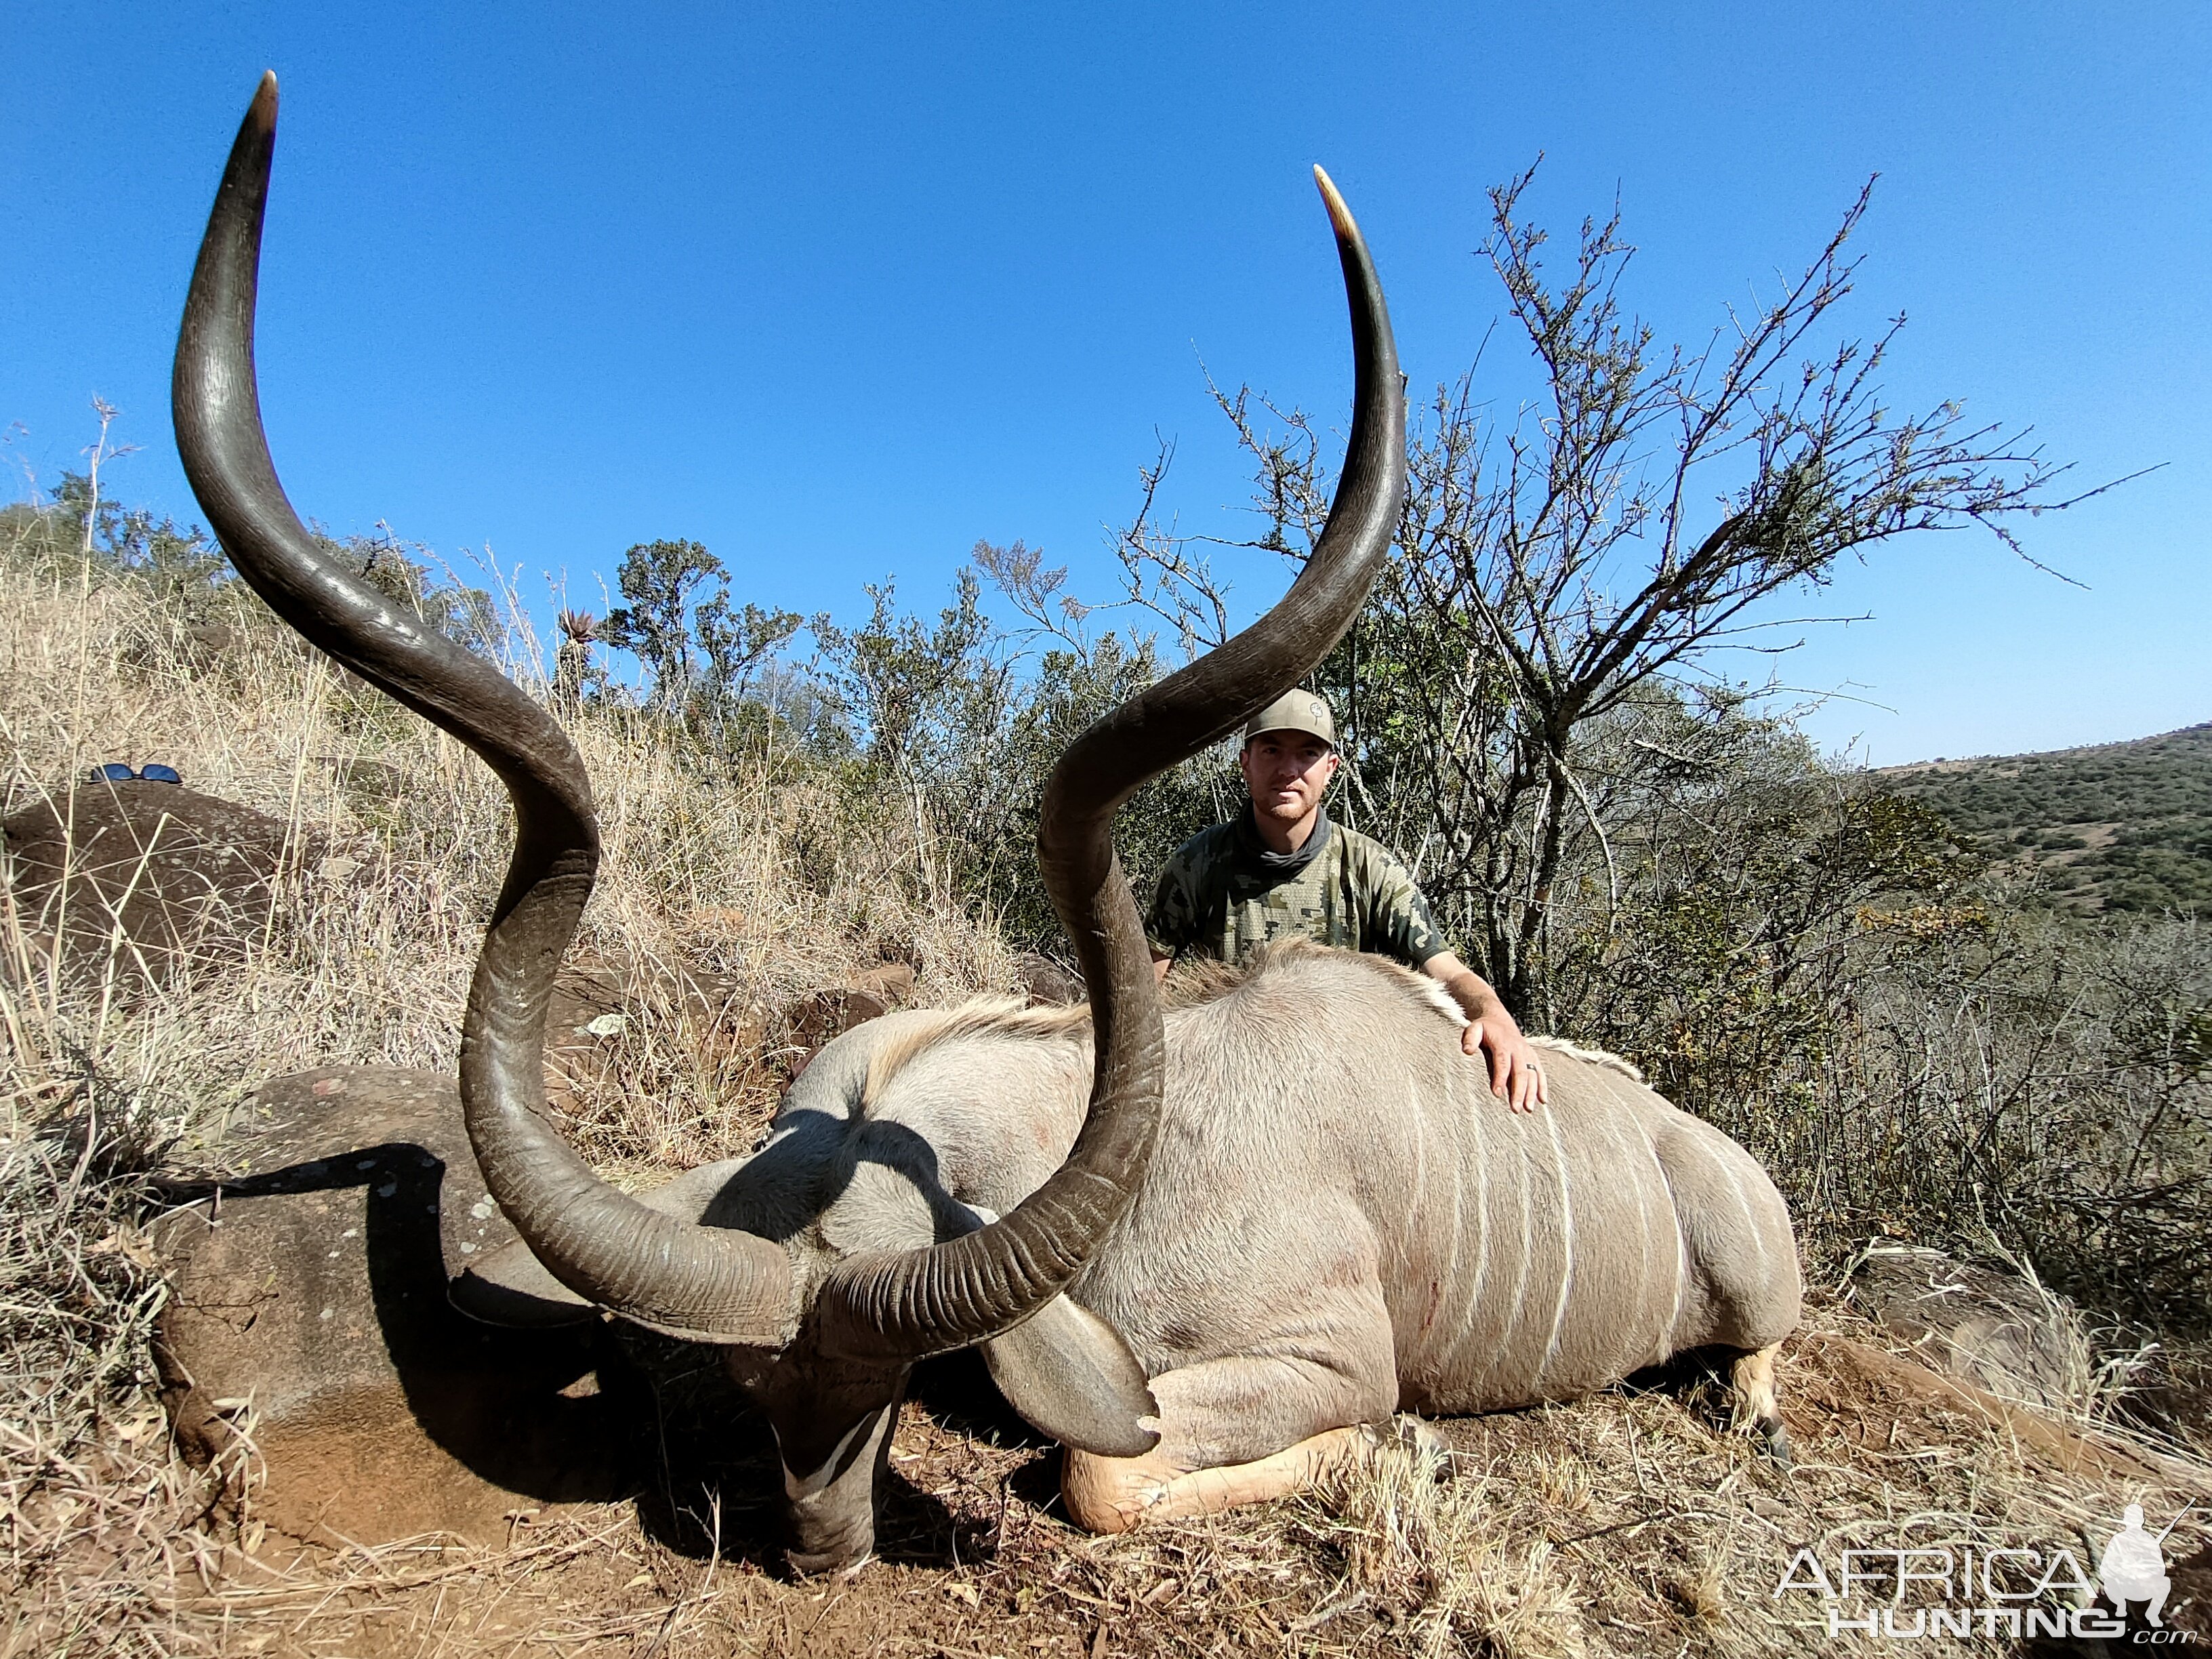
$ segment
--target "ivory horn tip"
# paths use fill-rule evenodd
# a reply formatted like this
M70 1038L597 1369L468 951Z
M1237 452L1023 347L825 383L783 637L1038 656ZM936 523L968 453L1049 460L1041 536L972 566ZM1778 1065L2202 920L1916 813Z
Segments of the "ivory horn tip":
M1358 234L1357 227L1349 209L1327 171L1316 163L1313 168L1315 179L1336 233L1341 238L1355 237Z

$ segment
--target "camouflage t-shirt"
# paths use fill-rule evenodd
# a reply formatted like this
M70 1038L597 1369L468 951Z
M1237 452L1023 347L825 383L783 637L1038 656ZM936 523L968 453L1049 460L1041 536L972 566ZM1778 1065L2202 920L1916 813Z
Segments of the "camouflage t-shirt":
M1256 833L1242 818L1201 831L1180 847L1163 872L1147 921L1147 933L1155 951L1244 963L1262 945L1285 937L1302 937L1340 948L1388 955L1415 969L1449 948L1407 866L1380 843L1339 824L1326 823L1324 843L1302 868L1288 874L1265 867Z

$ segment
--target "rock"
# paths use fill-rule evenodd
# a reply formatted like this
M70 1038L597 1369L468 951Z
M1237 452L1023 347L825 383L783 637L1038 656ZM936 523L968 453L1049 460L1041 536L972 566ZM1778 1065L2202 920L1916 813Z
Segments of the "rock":
M243 630L228 623L210 621L186 625L177 635L177 654L189 666L204 671L225 658L242 650L246 639Z
M331 754L322 758L331 770L335 785L355 806L369 806L394 801L407 793L408 783L404 769L395 764L348 754Z
M1017 957L1016 967L1030 1006L1052 1005L1065 1006L1084 1001L1086 995L1085 983L1075 972L1036 952L1023 952Z
M2207 1544L2185 1559L2168 1561L2168 1575L2172 1581L2167 1623L2202 1638L2212 1636L2212 1544ZM2140 1617L2140 1606L2135 1610Z
M807 1051L809 1054L847 1030L890 1012L887 1000L866 991L842 988L835 988L812 992L794 1000L784 1012L790 1033L790 1046Z
M1926 1247L1884 1246L1869 1249L1852 1275L1849 1298L1879 1325L1909 1345L1929 1367L1976 1384L2001 1399L2063 1413L2079 1407L2094 1373L2094 1357L2078 1315L2068 1301L2016 1272L1971 1263Z
M907 963L892 962L854 974L846 981L848 988L878 1000L889 1007L902 1006L912 995L917 981L915 969Z
M620 1085L625 1066L635 1062L624 1048L643 1041L661 1043L702 1072L711 1073L738 1055L755 1056L772 1046L783 1050L795 1076L815 1050L845 1031L902 1005L912 996L916 975L910 965L891 963L854 971L843 984L805 994L770 1014L752 1000L746 982L734 976L694 970L641 975L589 963L569 964L557 976L550 1006L545 1070L550 1101L561 1110L600 1085Z
M1891 1445L1897 1432L1922 1445L1948 1444L1952 1433L1944 1419L1980 1423L2013 1443L2051 1462L2063 1471L2118 1486L2167 1485L2191 1468L2164 1458L2140 1443L2092 1432L2037 1406L2011 1402L1971 1381L1951 1376L1879 1346L1818 1330L1801 1330L1785 1356L1798 1363L1790 1389L1801 1409L1825 1409L1832 1418L1856 1420L1861 1440L1872 1427Z
M94 970L112 959L131 971L162 978L188 960L199 964L236 953L269 920L275 884L287 865L316 864L325 849L262 812L174 784L129 781L80 783L74 791L26 806L0 825L7 853L8 878L27 933L60 944L74 965Z
M2134 1384L2120 1402L2122 1411L2130 1419L2162 1434L2182 1439L2202 1456L2212 1456L2212 1365L2193 1362L2169 1349L2147 1380Z
M157 1237L173 1285L157 1346L173 1430L188 1454L202 1461L236 1452L245 1434L266 1478L241 1497L251 1516L298 1537L369 1544L439 1528L491 1543L506 1540L509 1511L538 1502L614 1498L626 1491L633 1450L626 1425L652 1419L597 1320L556 1331L514 1332L479 1325L453 1310L446 1295L451 1276L514 1237L477 1176L452 1079L433 1073L371 1067L331 1067L269 1084L253 1100L235 1176L165 1218Z
M173 617L148 616L142 631L128 648L125 659L153 676L181 671L195 676L205 676L236 659L249 643L246 629L234 623L210 619L189 622Z
M889 963L853 972L844 984L809 993L793 1000L783 1010L783 1024L788 1035L787 1046L803 1052L793 1074L802 1069L815 1050L860 1024L880 1017L911 997L915 983L915 969L905 963Z

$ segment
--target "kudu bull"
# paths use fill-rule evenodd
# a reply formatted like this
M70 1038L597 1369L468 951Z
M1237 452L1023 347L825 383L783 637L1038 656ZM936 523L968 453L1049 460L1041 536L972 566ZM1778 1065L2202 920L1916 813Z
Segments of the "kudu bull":
M1739 1413L1781 1446L1771 1358L1799 1313L1798 1262L1784 1205L1756 1162L1717 1131L1668 1106L1616 1062L1555 1050L1548 1110L1509 1115L1458 1047L1458 1014L1416 977L1371 959L1306 947L1273 951L1243 980L1169 1016L1154 986L1139 917L1109 841L1111 815L1145 780L1211 744L1308 672L1351 623L1393 536L1404 487L1404 394L1382 295L1358 230L1326 175L1319 175L1348 290L1356 366L1355 416L1339 490L1322 538L1288 594L1254 627L1109 714L1073 744L1051 775L1038 835L1041 867L1091 989L1089 1015L972 1008L880 1018L830 1044L792 1089L757 1156L692 1172L641 1200L601 1182L544 1120L541 1062L551 981L592 889L599 850L587 778L567 733L512 682L324 560L283 496L262 430L252 350L258 254L276 111L274 76L259 88L232 151L195 270L174 367L174 420L185 469L223 545L253 589L309 641L476 750L510 791L518 839L469 992L459 1060L465 1122L486 1182L526 1245L455 1283L456 1299L481 1316L530 1323L599 1308L659 1332L726 1347L731 1369L774 1425L786 1474L794 1565L805 1571L857 1564L873 1544L873 1487L910 1368L921 1358L979 1344L1012 1406L1068 1447L1064 1486L1073 1515L1102 1530L1273 1495L1316 1474L1402 1410L1465 1413L1579 1395L1693 1346L1733 1350Z

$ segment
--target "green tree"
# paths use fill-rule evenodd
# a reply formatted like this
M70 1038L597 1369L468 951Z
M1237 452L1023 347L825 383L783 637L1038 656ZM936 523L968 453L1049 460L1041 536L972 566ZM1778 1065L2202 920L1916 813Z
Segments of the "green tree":
M341 542L327 537L318 538L325 549L349 567L367 584L407 606L432 628L479 654L497 657L505 633L495 606L488 592L451 578L439 579L436 556L423 544L401 543L380 525L375 536L349 538Z
M652 678L647 708L697 730L724 732L751 700L754 681L803 624L795 613L764 609L752 603L732 605L724 563L702 544L688 540L659 540L629 548L617 571L617 587L629 604L611 612L593 630L592 638L635 654Z
M599 629L599 637L615 647L633 653L653 678L648 706L662 713L680 713L688 702L696 666L692 627L693 594L704 583L726 584L726 567L703 544L690 540L658 540L629 547L617 571L617 586L629 605L611 611Z
M227 561L198 526L180 529L173 519L143 509L129 509L113 499L98 495L88 475L64 472L55 490L55 507L95 555L118 568L144 578L166 597L179 597L211 587L227 571Z

